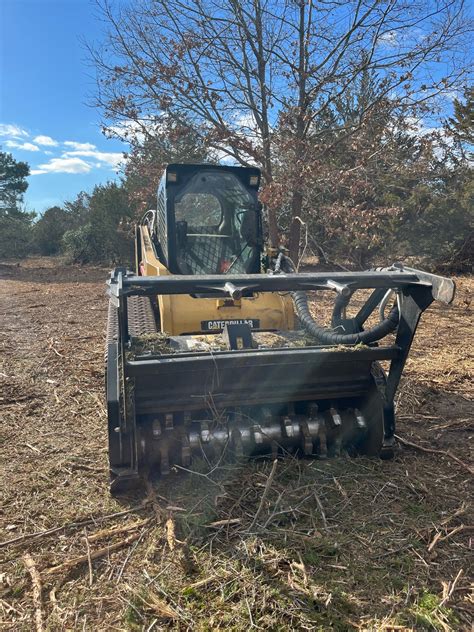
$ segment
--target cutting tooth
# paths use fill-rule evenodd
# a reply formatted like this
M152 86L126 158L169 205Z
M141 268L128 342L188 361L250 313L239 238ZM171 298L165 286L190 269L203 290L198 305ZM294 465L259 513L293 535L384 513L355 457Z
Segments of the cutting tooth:
M254 424L252 428L252 432L253 430L255 444L260 445L263 443L263 433L260 425L258 424Z
M287 416L283 418L283 424L286 436L289 438L293 438L294 436L294 432L293 423L291 419Z
M334 442L334 456L340 456L342 439L341 440L342 420L341 415L337 409L332 406L329 411L334 428L335 435Z
M367 424L365 419L360 410L356 408L354 411L358 428L362 429L366 429L367 428Z
M341 417L339 413L335 408L331 407L329 411L334 425L336 427L341 427L342 425L342 421Z
M210 433L209 428L207 422L203 421L201 423L201 430L200 434L202 443L209 443L210 439Z

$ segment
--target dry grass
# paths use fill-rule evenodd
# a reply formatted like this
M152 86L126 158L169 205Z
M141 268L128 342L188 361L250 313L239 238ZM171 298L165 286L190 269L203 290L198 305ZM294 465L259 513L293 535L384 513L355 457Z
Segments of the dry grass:
M195 475L177 471L150 487L142 496L117 501L109 497L107 486L106 417L103 400L103 347L106 311L104 288L105 269L65 267L57 260L39 259L22 262L20 267L0 266L0 311L4 325L0 343L2 466L2 541L18 539L2 547L0 629L11 630L107 630L249 630L470 630L473 610L470 598L470 548L472 533L471 476L451 457L401 447L393 462L364 459L263 461L232 465L199 463ZM450 452L468 464L473 412L470 293L474 287L472 279L459 279L459 291L454 308L433 307L425 316L409 362L398 405L400 435L418 445ZM40 583L33 594L32 570L24 562L31 558ZM52 528L49 534L23 537Z

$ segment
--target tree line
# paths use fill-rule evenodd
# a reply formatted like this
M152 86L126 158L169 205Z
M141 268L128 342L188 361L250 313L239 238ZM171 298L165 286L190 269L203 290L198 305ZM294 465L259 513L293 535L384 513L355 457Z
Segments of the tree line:
M454 114L442 127L430 133L420 134L411 121L393 119L383 108L374 111L351 139L338 142L332 121L328 121L325 143L332 147L318 163L318 168L305 169L301 187L307 209L301 220L302 229L299 255L316 255L322 263L363 268L390 260L409 258L437 268L470 271L473 263L473 208L474 184L472 160L474 91L469 89L462 100L455 100ZM22 209L22 199L27 186L28 165L14 160L11 154L0 152L0 257L22 257L30 254L53 255L64 254L72 263L130 263L133 224L146 209L155 207L157 185L164 165L169 162L206 162L214 159L199 137L189 134L168 137L164 143L156 138L147 138L132 148L120 180L96 186L92 192L81 192L72 200L50 208L38 216ZM290 159L282 148L272 186L265 187L262 196L263 203L269 196L277 209L277 222L280 242L288 246L292 192L285 175L279 180L279 169L284 170ZM345 103L343 110L348 117L352 103Z
M428 0L210 0L139 0L118 5L96 0L107 34L102 46L88 48L97 71L97 89L94 104L102 113L105 133L129 142L130 152L119 183L106 183L30 223L35 248L65 250L74 261L114 260L125 256L129 222L155 204L155 192L163 165L168 162L228 162L261 167L263 178L262 199L270 244L284 244L295 261L312 251L323 262L364 267L392 258L416 257L437 265L472 265L472 202L473 90L468 81L471 22L463 0L432 2ZM454 93L454 114L445 121L442 114Z

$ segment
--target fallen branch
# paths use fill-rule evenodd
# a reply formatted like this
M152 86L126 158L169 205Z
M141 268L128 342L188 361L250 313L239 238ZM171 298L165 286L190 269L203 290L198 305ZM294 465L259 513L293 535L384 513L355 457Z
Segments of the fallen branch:
M125 533L129 532L146 525L150 522L150 517L142 520L132 523L124 525L120 525L107 529L102 530L89 535L88 538L89 542L94 542L101 539L108 537L112 537L116 535Z
M463 502L461 506L450 516L449 516L440 523L445 526L455 518L465 513L467 508L467 506L465 502Z
M465 463L449 451L440 450L431 448L427 448L415 443L409 441L397 435L394 437L401 443L406 446L428 453L442 455L447 457L455 461L465 469L470 473L468 474L474 475L474 469Z
M141 504L130 509L96 518L92 518L77 522L67 523L60 526L45 530L23 535L17 537L0 543L0 548L21 542L31 539L37 539L48 536L63 530L80 528L92 524L108 520L138 511L146 507L150 502L148 499Z
M90 553L90 555L84 555L68 560L61 564L49 568L44 571L47 576L63 571L68 571L81 564L98 559L114 551L127 546L139 538L141 534L137 533L129 536L124 540L110 545Z
M175 620L179 618L178 612L157 595L151 592L148 592L146 598L142 596L139 596L144 606L154 614L163 619Z
M267 480L257 511L254 516L253 520L248 530L249 532L253 528L256 523L263 508L264 503L267 497L271 487L276 471L278 461L276 458L273 462L272 468Z
M436 534L431 542L428 546L428 551L431 552L434 548L437 543L445 540L460 532L466 531L470 531L474 530L474 525L461 525L456 527L446 534L447 535L442 536L440 531Z
M445 605L450 599L460 578L463 576L464 570L461 568L452 582L447 584L444 584L443 588L444 596L438 607L438 609Z
M199 580L184 587L181 591L185 595L187 591L192 590L206 586L216 581L221 581L229 576L231 574L225 570L224 574L217 575L219 574L212 575L206 578Z
M26 553L23 557L24 564L31 577L33 590L33 601L35 609L35 620L37 632L44 632L43 619L42 588L41 578L34 561L30 554Z
M241 519L239 518L227 518L229 519L224 519L213 522L206 525L204 525L208 528L219 528L223 526L227 526L236 525L241 523Z

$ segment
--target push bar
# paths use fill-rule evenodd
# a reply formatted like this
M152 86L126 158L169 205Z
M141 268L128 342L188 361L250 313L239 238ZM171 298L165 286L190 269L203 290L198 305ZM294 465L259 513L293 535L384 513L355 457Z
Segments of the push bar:
M406 287L418 285L431 288L432 298L448 304L453 301L456 286L452 280L425 272L403 267L399 263L391 267L375 271L352 272L310 273L235 275L210 275L138 276L128 273L122 267L114 270L108 283L110 296L118 298L123 296L138 295L143 296L185 294L203 294L213 297L229 296L237 292L244 296L257 292L292 292L299 291L337 289L344 286L348 287L351 292L357 289L393 288L401 290Z

